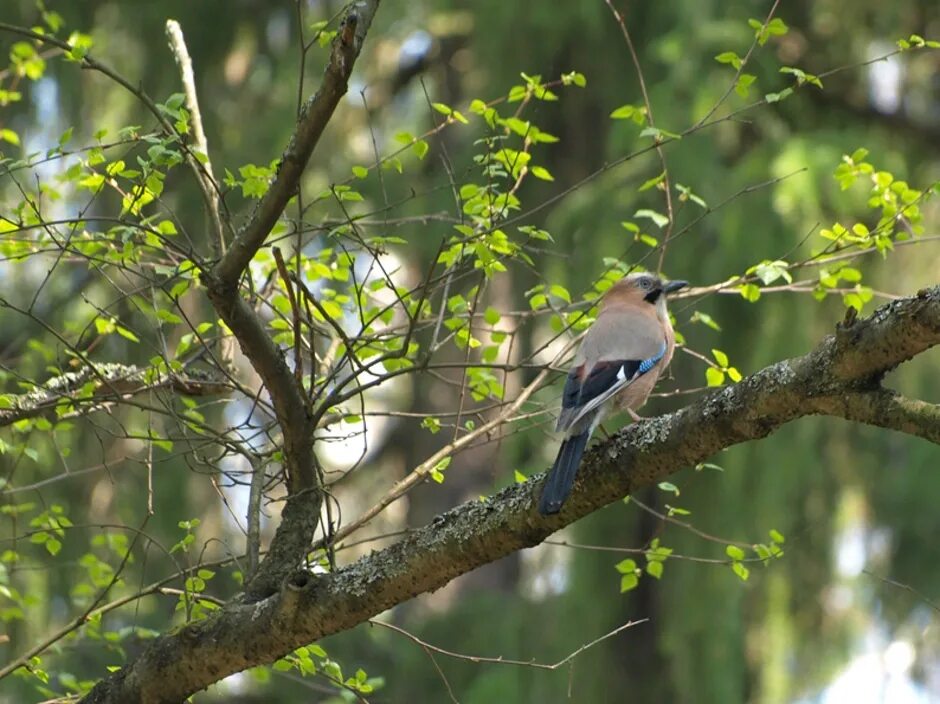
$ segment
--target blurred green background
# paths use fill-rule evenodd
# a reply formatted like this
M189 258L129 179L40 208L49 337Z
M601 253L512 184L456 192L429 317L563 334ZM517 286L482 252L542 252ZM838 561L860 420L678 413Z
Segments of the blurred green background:
M940 701L940 553L940 450L925 441L827 418L806 418L762 441L730 449L712 460L724 470L683 471L673 479L680 492L647 491L636 498L657 510L680 505L697 532L661 520L631 504L608 506L555 538L586 546L643 548L655 537L680 556L724 560L724 540L764 543L771 528L786 536L785 557L741 580L726 565L671 557L660 581L644 577L636 590L620 595L616 552L547 544L483 568L382 617L438 647L466 654L553 663L632 618L647 621L587 650L558 671L471 662L428 653L400 634L367 624L321 644L348 674L359 668L385 681L371 702L654 702L732 703ZM550 230L553 238L534 266L547 279L580 293L604 270L604 256L636 261L645 251L620 224L641 208L664 210L662 192L637 188L662 170L654 152L580 181L645 143L632 123L608 118L619 105L642 102L634 68L619 28L603 0L562 3L423 0L384 0L347 95L312 160L306 184L313 189L348 178L350 166L372 159L372 136L386 153L401 130L421 135L435 124L428 98L465 110L471 99L497 99L527 73L548 80L572 70L585 74L587 87L558 90L562 100L534 104L526 116L560 140L537 151L555 181L528 180L520 191L526 223ZM665 271L703 286L718 283L764 259L806 257L817 244L806 236L834 222L871 221L863 189L841 192L832 174L843 155L865 146L872 162L921 188L940 175L940 51L910 54L846 70L779 103L746 112L665 148L671 178L714 206L750 186L800 171L779 182L741 195L696 224L667 250ZM96 54L160 99L178 90L178 73L162 32L166 17L180 20L192 55L215 170L275 160L293 128L298 89L298 7L285 0L48 1L70 27L93 35ZM713 58L729 49L743 55L754 36L746 20L766 17L768 2L678 0L668 3L620 3L645 77L657 126L677 132L697 122L728 89L734 71ZM791 29L756 52L747 69L758 77L751 98L788 86L781 64L817 74L889 53L896 40L914 33L940 40L940 14L931 0L789 0L776 11ZM679 330L694 350L721 348L744 374L807 350L840 320L845 310L836 296L817 303L808 293L765 294L756 305L735 294L683 299L673 306ZM86 139L98 128L140 123L142 115L134 100L98 75L55 62L22 102L0 110L0 126L15 128L34 149L53 141L68 125ZM515 433L455 459L445 484L421 487L390 517L387 529L422 524L444 509L549 466L555 447L541 428ZM454 211L448 168L458 181L472 171L478 130L450 129L431 139L431 155L388 182L397 217ZM0 500L63 504L74 523L138 523L140 506L125 499L134 486L93 473L27 492L10 492L50 475L50 468L23 462ZM205 474L179 461L162 463L156 485L158 510L146 529L169 545L179 538L178 520L199 516L201 541L215 534L238 552L241 540ZM70 571L82 548L66 545L62 559L50 565L36 555L7 576L38 599L27 617L4 623L13 641L0 646L5 661L75 613L69 603ZM940 279L940 247L929 239L860 266L877 293L907 295ZM193 701L264 702L331 701L326 684L276 672L234 677ZM373 437L370 462L387 477L414 466L446 440L403 423ZM87 680L121 659L78 641L49 656L45 667ZM940 356L935 349L893 373L889 383L915 397L938 400ZM384 401L398 410L447 410L457 403L448 386L417 383ZM121 438L72 433L69 466L80 468L121 456ZM403 262L432 257L449 225L431 222L395 232L409 241L395 250ZM21 318L4 319L2 362L30 378L42 376L43 361L23 353ZM537 274L522 272L493 284L496 307L523 308ZM704 386L704 365L690 355L678 354L663 391ZM172 623L174 600L145 599L127 619L160 631ZM5 0L0 20L28 26L39 21L33 1ZM198 228L201 202L193 189L173 192L175 212ZM310 0L300 7L305 26L335 16L342 4ZM127 585L145 584L162 574L157 557L129 566ZM0 700L36 701L31 683L0 683ZM303 95L315 90L326 52L317 48L308 62ZM653 398L648 415L675 409L688 396ZM926 236L939 235L940 214L934 203L925 207ZM702 214L697 204L676 201L680 227ZM0 290L14 287L27 273L4 269ZM690 321L695 311L711 315L721 332ZM381 184L370 179L361 190L379 202ZM226 205L243 215L250 207L233 194ZM346 516L369 500L349 493ZM747 103L734 93L719 113ZM68 304L47 316L66 324ZM376 475L355 485L368 497ZM12 197L12 184L0 182L0 197ZM23 530L5 519L0 532ZM0 32L0 51L15 41ZM14 458L0 456L7 477Z

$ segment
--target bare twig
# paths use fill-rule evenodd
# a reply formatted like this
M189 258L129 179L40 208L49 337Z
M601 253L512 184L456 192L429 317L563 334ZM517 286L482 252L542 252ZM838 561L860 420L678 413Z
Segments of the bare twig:
M493 664L528 667L551 671L556 670L571 662L585 651L604 641L609 639L630 628L649 622L648 618L633 621L629 621L601 636L583 645L556 663L549 664L537 662L533 660L525 661L505 658L501 656L495 657L469 655L447 650L427 643L408 631L392 624L372 618L368 623L392 630L406 637L427 650L449 657L479 664Z
M192 62L180 25L176 20L168 19L165 28L171 49L179 67L192 125L193 142L202 163L202 170L197 170L196 175L204 194L215 239L211 242L215 259L225 253L225 237L220 208L219 190L213 172L197 94Z
M621 30L628 48L638 79L646 111L647 121L650 127L655 128L653 111L639 59L623 17L610 0L604 0L614 16ZM656 150L662 168L665 199L668 221L661 246L657 271L661 272L663 265L666 251L671 237L675 222L675 218L668 167L663 149L656 138Z

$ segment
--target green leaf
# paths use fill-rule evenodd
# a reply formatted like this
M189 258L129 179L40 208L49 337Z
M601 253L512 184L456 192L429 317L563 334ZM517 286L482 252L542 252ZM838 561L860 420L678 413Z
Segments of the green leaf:
M722 386L724 383L725 373L716 367L708 367L706 370L706 376L707 386L714 387Z
M771 19L766 25L756 19L751 18L748 21L749 26L755 30L755 36L760 46L763 46L771 36L779 36L787 33L788 28L784 21L778 18Z
M744 566L741 562L733 562L731 566L734 573L743 581L747 581L749 577L749 572L748 568Z
M16 132L8 128L0 129L0 139L16 146L20 146L20 140L19 136Z
M774 18L767 24L767 30L773 35L785 35L788 31L788 27L782 19L778 18Z
M849 158L853 163L858 163L862 162L866 158L869 153L869 150L862 148L857 148L852 154Z
M628 574L635 573L637 567L636 562L632 559L627 558L619 562L615 565L615 569L619 572L623 574Z
M716 331L721 331L721 327L719 325L711 316L700 311L694 311L690 319L691 323L699 322Z
M516 85L511 88L507 98L508 102L517 102L522 100L526 97L527 93L526 87L521 85Z
M616 109L609 114L612 119L631 119L638 110L634 105L626 104Z
M140 340L134 333L120 325L116 325L116 332L121 336L135 343L139 343Z
M741 547L734 545L727 545L725 551L728 557L734 560L739 561L745 559L745 553Z
M668 217L656 211L649 209L641 209L634 212L634 217L643 217L652 220L658 227L663 228L669 223Z
M852 267L844 267L838 271L839 277L843 280L852 283L858 283L862 278L862 272Z
M673 483L664 481L659 483L658 487L660 490L673 493L677 496L679 496L680 492L679 488Z
M571 304L571 298L570 294L566 288L560 285L551 285L549 289L550 293L554 296L562 299L567 303Z
M352 172L355 177L359 179L363 179L367 177L368 173L368 168L358 165L354 165L352 168Z
M414 142L412 148L418 159L423 159L429 150L429 145L427 141L422 139Z
M739 75L735 85L735 90L741 97L746 98L748 97L751 84L756 80L756 76L748 73L743 73Z
M664 181L666 174L665 170L656 176L646 181L639 187L638 192L643 192L658 185Z
M755 274L765 286L769 285L778 279L782 278L788 283L792 283L792 276L789 271L789 264L783 260L765 260L757 265L749 268L746 273L749 275Z
M856 293L847 293L843 295L843 302L846 307L856 309L856 311L861 312L864 306L864 303L861 297Z
M720 367L727 368L729 360L726 354L722 350L716 349L711 350L713 356Z
M566 74L562 74L561 78L563 85L574 85L582 88L586 86L586 79L584 75L575 71Z
M514 479L516 483L522 483L526 482L528 478L520 471L517 468L514 472Z
M657 142L661 142L667 139L677 140L681 139L682 135L664 129L653 127L647 127L640 132L640 137L652 137Z
M459 195L462 200L468 200L474 197L480 192L480 187L473 183L468 183L461 186L459 190ZM470 227L470 232L466 236L472 236L474 231Z
M821 89L824 87L821 81L816 75L808 73L798 68L794 67L784 66L779 69L780 73L793 75L796 79L798 85L809 83L816 86Z
M634 573L622 575L620 585L620 592L623 593L627 592L637 587L639 582L638 576Z
M786 88L779 92L773 93L769 93L764 96L764 100L768 103L775 103L781 101L790 96L793 92L793 88Z
M726 51L716 56L714 60L724 64L730 64L735 70L740 69L743 64L742 60L734 51Z
M554 178L549 171L545 168L541 166L533 166L529 168L533 176L542 180L549 181L554 181Z
M664 565L663 561L652 561L647 563L646 568L646 572L651 576L657 579L661 579L663 573Z
M780 532L775 529L771 529L769 532L770 537L774 543L781 544L785 543L785 538Z
M443 483L444 479L444 472L451 462L452 458L449 456L442 459L430 470L430 474L433 480L438 483Z
M684 203L687 200L692 202L704 209L708 208L707 203L698 195L692 192L691 188L687 187L680 183L676 183L674 188L680 193L679 200Z
M737 287L743 298L744 298L750 302L756 302L761 296L759 287L752 283L747 283Z

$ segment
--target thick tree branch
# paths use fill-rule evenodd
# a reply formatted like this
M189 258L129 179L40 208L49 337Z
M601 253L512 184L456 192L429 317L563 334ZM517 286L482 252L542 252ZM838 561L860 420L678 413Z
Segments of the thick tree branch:
M573 494L558 515L544 518L534 509L542 483L537 480L509 487L484 502L472 501L450 510L396 544L326 576L298 571L289 577L278 594L255 604L231 604L210 619L188 625L175 634L161 637L133 663L98 685L85 702L177 702L227 675L277 658L297 647L350 628L421 593L439 588L454 578L522 548L534 546L560 528L629 493L704 460L728 446L765 437L784 424L802 416L823 413L909 432L938 441L938 407L909 400L880 389L879 380L889 370L940 342L940 286L880 308L866 321L848 321L807 355L774 364L675 413L632 425L586 454Z
M819 399L816 403L820 413L844 418L849 420L899 431L909 435L920 437L940 445L940 405L907 398L891 390L880 388L872 391L845 393L837 396Z
M209 299L236 339L269 393L284 440L284 456L289 496L281 515L281 522L268 552L246 588L246 597L249 602L274 593L287 574L296 567L307 553L317 526L322 500L318 484L313 445L314 423L302 386L288 366L281 350L273 341L257 313L238 292L239 280L299 187L301 176L317 143L347 87L348 80L380 0L364 0L352 6L333 42L331 54L320 88L304 106L294 132L282 156L277 176L230 247L212 270L203 274Z
M20 420L45 416L61 419L87 414L122 399L140 394L166 389L188 396L205 396L226 393L232 388L226 381L196 369L170 374L155 374L153 369L129 365L106 363L53 377L34 390L23 394L4 394L0 410L0 427L11 425ZM58 415L63 403L69 404L74 410ZM94 388L90 391L85 387L90 381Z

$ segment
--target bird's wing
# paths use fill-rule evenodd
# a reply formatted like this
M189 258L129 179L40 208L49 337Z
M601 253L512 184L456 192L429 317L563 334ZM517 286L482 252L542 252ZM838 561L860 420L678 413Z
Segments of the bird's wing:
M583 421L594 418L594 412L636 378L654 369L666 353L666 341L664 331L657 321L649 316L626 311L602 315L587 334L567 378L563 394L562 409L555 430L569 432L584 432Z

